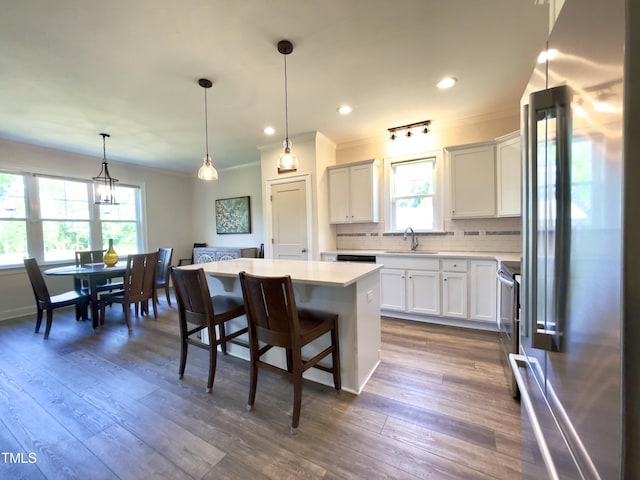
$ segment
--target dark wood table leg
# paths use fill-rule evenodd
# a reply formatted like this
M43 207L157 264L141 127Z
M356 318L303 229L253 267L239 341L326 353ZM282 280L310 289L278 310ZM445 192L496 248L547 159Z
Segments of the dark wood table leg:
M93 327L95 330L99 325L99 314L98 293L97 291L98 275L89 275L90 296L91 300L91 311Z

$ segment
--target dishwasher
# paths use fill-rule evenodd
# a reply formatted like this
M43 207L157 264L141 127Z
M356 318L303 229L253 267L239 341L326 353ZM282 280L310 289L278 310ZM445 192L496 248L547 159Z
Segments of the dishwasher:
M376 263L376 255L372 254L337 254L336 261L341 262L351 262L372 263Z

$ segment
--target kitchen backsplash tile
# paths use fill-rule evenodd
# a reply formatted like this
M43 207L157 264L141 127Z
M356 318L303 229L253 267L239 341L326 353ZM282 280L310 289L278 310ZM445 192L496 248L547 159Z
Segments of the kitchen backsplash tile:
M509 252L520 253L522 248L521 231L521 219L517 218L478 219L470 220L450 220L445 223L444 232L422 233L416 233L419 243L418 250L457 251ZM336 226L337 238L337 248L345 250L392 250L409 248L408 240L403 240L403 233L384 233L384 223L377 224L352 224Z

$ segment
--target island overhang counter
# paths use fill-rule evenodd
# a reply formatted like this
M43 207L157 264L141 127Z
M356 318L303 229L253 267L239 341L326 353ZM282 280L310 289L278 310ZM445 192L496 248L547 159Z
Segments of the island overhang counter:
M260 276L291 276L297 303L300 307L320 309L337 313L339 317L339 333L342 385L344 390L359 394L379 363L381 335L380 316L380 270L383 265L342 262L330 262L271 259L238 258L230 260L197 264L179 267L183 269L203 269L208 276L211 294L226 294L242 295L238 274L242 271ZM333 383L331 374L315 369L311 369L304 373L306 378L332 387ZM312 356L329 344L328 336L302 350L305 355ZM267 361L283 367L286 363L284 352L274 348ZM235 345L229 345L228 352L248 360L248 349ZM234 322L247 322L244 316Z

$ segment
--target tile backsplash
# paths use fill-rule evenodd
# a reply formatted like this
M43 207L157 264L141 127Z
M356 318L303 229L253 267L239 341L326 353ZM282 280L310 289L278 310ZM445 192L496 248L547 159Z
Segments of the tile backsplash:
M419 243L418 250L443 251L449 251L511 252L518 253L522 251L521 228L521 217L510 218L446 220L443 232L429 233L416 233ZM384 223L375 224L348 224L336 226L337 238L337 248L341 250L402 250L410 248L410 239L404 240L402 233L384 233Z

